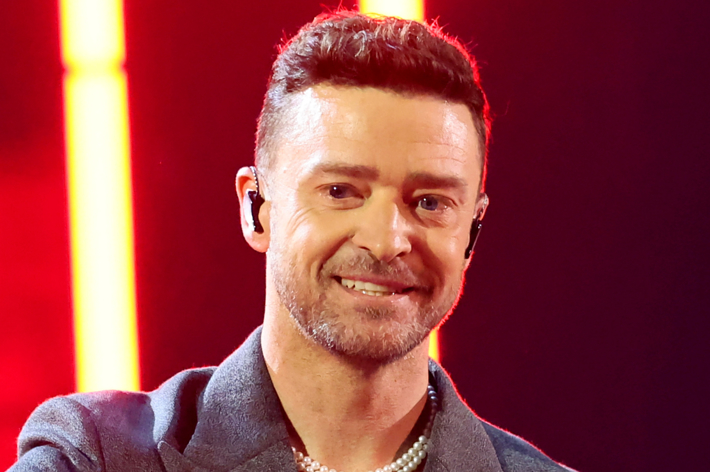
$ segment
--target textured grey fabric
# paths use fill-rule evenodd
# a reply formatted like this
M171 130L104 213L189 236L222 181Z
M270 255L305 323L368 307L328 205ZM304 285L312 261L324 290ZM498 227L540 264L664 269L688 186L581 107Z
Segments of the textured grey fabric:
M259 328L230 356L218 367L188 370L177 374L151 393L102 392L54 398L39 406L26 423L19 437L19 460L9 471L147 471L154 472L221 471L297 471L290 447L282 408L269 376L261 350ZM438 391L441 408L434 421L429 455L423 470L427 472L462 471L499 472L549 472L570 470L557 464L528 443L477 418L460 399L447 374L435 362L430 362L430 376Z

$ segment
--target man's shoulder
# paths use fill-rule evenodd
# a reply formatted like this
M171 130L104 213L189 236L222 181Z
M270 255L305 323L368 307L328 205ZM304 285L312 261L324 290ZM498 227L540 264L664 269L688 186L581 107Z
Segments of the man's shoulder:
M94 423L104 428L138 431L149 427L155 432L157 437L163 436L161 426L165 427L177 417L190 416L195 412L201 395L216 367L205 367L182 371L170 378L153 391L147 392L135 392L111 390L85 393L78 393L52 399L45 403L45 408L56 408L60 409L73 408L73 403L83 409L92 419Z
M473 411L459 394L447 372L437 362L431 361L429 367L431 376L430 381L436 385L442 409L439 413L438 430L434 431L442 461L447 464L449 470L501 470L505 472L568 472L572 470L556 462L530 443L515 435L482 419Z
M201 396L216 367L203 367L190 369L182 371L167 380L156 389L148 392L106 391L73 394L63 398L80 404L90 412L93 417L105 424L105 427L116 428L125 425L128 430L134 431L142 426L141 422L150 421L157 437L162 437L163 428L177 417L192 416L195 412Z
M153 462L158 442L165 441L178 448L187 441L196 422L199 399L215 368L211 367L183 371L172 377L152 392L105 391L74 394L52 398L37 407L24 426L18 440L18 451L21 459L26 455L36 456L32 460L51 460L54 456L66 458L80 470L92 470L112 456L128 455L139 463Z
M479 418L482 425L487 434L490 439L502 468L506 472L515 472L519 471L534 472L574 472L573 470L553 460L532 444L520 437Z

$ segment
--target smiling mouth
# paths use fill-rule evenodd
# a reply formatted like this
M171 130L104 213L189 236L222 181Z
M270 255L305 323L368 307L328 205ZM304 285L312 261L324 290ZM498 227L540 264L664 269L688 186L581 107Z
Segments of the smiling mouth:
M375 284L370 282L366 282L338 277L334 278L344 287L361 293L366 295L375 296L386 296L406 293L414 290L411 287L399 290L394 289L391 287Z

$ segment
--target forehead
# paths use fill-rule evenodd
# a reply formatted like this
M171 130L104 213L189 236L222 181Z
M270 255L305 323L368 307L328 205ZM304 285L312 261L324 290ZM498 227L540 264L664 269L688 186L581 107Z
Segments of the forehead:
M277 169L294 176L326 163L369 166L394 179L406 173L441 171L477 183L480 179L482 163L478 135L468 108L464 104L452 103L429 96L409 96L373 88L341 87L318 85L296 94L288 110L277 151Z

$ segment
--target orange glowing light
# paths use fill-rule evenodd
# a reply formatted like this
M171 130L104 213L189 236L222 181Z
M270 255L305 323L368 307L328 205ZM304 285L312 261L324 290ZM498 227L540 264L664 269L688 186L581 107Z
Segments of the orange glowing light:
M88 391L108 389L137 390L139 385L134 263L132 196L126 74L123 69L125 54L121 0L60 0L60 16L62 57L65 69L64 92L65 132L72 271L72 281L77 391Z
M359 5L360 12L392 16L419 21L424 21L424 4L423 0L360 0Z
M378 14L397 17L419 21L424 21L424 0L360 0L359 5L359 10L364 13L371 14ZM440 355L438 333L438 329L430 333L429 344L429 357L440 362Z
M440 354L439 343L438 328L430 333L429 340L429 350L428 348L429 357L433 359L438 362L440 361Z

